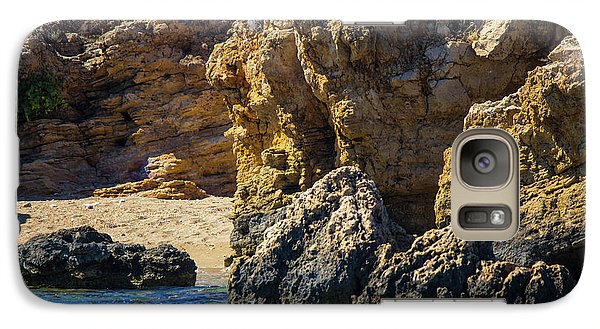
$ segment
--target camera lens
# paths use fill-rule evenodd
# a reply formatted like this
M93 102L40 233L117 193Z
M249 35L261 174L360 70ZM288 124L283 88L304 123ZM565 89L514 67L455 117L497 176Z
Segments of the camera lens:
M495 159L493 155L491 153L487 152L482 152L478 154L477 154L474 159L474 164L475 170L481 173L486 174L490 172L494 169L495 165Z
M478 165L480 169L485 169L490 165L491 161L486 157L481 157L478 162Z
M506 143L495 139L474 139L466 142L459 150L459 160L460 178L468 185L476 187L486 187L499 186L506 182L509 178L511 164L509 150Z

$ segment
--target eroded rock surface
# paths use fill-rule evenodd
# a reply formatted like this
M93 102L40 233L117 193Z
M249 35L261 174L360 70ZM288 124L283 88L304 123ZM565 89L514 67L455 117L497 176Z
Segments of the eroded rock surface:
M108 234L100 233L88 226L59 230L53 233L36 236L19 246L19 259L22 276L26 284L33 287L40 286L58 288L93 288L98 289L141 288L157 286L191 286L195 284L196 272L196 264L185 251L181 251L170 245L162 245L149 249L137 244L125 244L113 241Z
M503 21L505 37L495 46L489 45L491 38L484 35L489 24L481 22L472 23L419 21L398 27L374 27L344 26L339 22L312 22L251 21L235 23L227 40L216 46L207 63L207 79L226 97L233 126L227 133L232 137L238 172L234 214L243 221L232 237L232 244L244 245L247 234L259 234L265 225L261 221L254 227L247 214L268 212L292 202L294 192L307 190L315 181L334 168L349 165L357 166L376 182L391 217L410 232L421 233L435 226L434 203L439 172L443 164L443 153L463 127L463 120L473 102L496 100L516 91L524 82L528 71L541 64L548 54L548 45L554 47L567 32L554 24L522 22ZM506 47L515 53L495 55L497 47ZM527 44L521 41L535 36L539 42ZM246 254L252 254L252 245L245 245ZM488 53L476 52L479 48L490 49Z
M455 298L464 297L467 287L467 280L475 271L480 260L494 259L491 244L487 242L469 242L458 239L449 228L439 230L434 229L417 238L409 249L405 252L393 253L393 249L384 244L380 249L377 266L372 273L368 285L357 301L364 302L378 302L382 297L393 298L440 298L451 297Z
M511 241L494 243L494 252L498 258L526 266L531 266L538 260L566 265L577 279L582 268L585 224L585 119L583 58L576 40L569 35L548 56L549 63L533 69L519 91L495 102L487 102L473 105L465 119L464 129L475 127L498 127L506 130L514 136L520 146L521 204L521 216L520 229ZM450 160L448 151L446 155L446 164L439 183L440 187L436 203L437 226L447 225L449 221Z
M209 196L206 192L198 187L194 182L182 180L171 180L167 181L152 179L145 179L140 181L126 183L117 185L113 187L97 189L93 192L93 196L104 197L119 197L131 195L135 195L160 199L201 199Z
M231 149L231 142L223 134L231 125L223 96L215 91L205 80L205 63L215 43L224 41L231 22L221 21L62 21L47 24L35 30L25 42L21 56L19 76L21 81L40 73L53 75L60 84L60 92L68 107L29 122L19 122L21 174L19 196L47 196L57 194L89 194L95 189L159 176L166 180L186 180L213 195L231 196L235 189L235 159ZM163 160L177 165L175 170L145 172L144 167Z
M508 262L496 261L492 249L491 242L468 242L458 239L449 228L430 230L416 239L407 251L392 254L389 246L383 245L378 252L379 260L363 293L357 298L357 302L378 302L383 298L498 298L505 299L507 303L541 303L555 300L567 294L574 286L574 282L568 270L562 265L548 265L543 262L537 262L530 267L523 267Z
M468 242L458 239L449 227L431 230L415 239L389 218L375 184L356 167L342 167L332 171L306 191L296 195L291 204L272 213L267 219L275 223L264 232L264 239L256 248L254 255L238 257L232 265L229 286L229 301L233 303L369 303L380 302L382 298L504 298L510 303L546 302L563 296L573 288L574 282L568 270L562 265L548 265L543 262L534 263L531 267L519 266L513 263L496 261L491 242Z
M229 301L233 303L349 303L353 295L359 294L375 262L375 251L380 244L393 240L395 248L406 248L412 238L390 220L374 183L355 167L341 167L328 174L307 191L296 196L290 205L280 209L275 215L277 222L266 231L264 240L257 246L254 256L239 258L234 262L229 283Z
M468 296L475 298L504 298L507 303L529 303L527 304L550 302L556 300L559 296L564 296L572 290L575 284L571 276L566 268L560 265L549 265L540 261L533 264L530 268L518 266L512 263L483 261L479 265L476 274L468 278Z

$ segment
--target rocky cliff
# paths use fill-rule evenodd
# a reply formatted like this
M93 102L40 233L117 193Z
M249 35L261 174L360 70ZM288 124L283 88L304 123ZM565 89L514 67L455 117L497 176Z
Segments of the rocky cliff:
M375 302L384 298L472 297L503 298L520 304L553 300L569 292L580 275L584 236L585 196L584 80L581 53L575 40L561 27L551 23L527 21L412 21L400 26L346 26L337 21L266 21L208 22L104 21L50 23L35 31L24 44L19 75L23 86L51 87L52 103L62 109L33 117L20 114L21 183L19 195L93 193L98 196L118 196L132 193L161 198L201 198L208 194L235 195L231 245L237 252L231 271L229 294L230 302ZM502 243L464 242L456 238L448 227L450 143L462 130L482 126L508 130L521 145L522 210L520 232L510 241ZM35 96L34 89L20 91L20 95Z
M523 86L515 93L495 102L490 101L473 105L465 118L464 129L475 127L498 127L510 132L520 145L521 209L520 228L514 239L494 244L494 254L503 259L529 266L539 260L565 264L577 278L582 267L584 243L585 221L585 85L582 54L576 40L569 35L549 55L547 64L536 68L530 72ZM446 226L449 221L450 162L448 149L445 168L440 178L440 187L435 207L438 227Z
M288 22L235 22L228 40L216 46L207 63L207 77L212 85L226 95L233 126L228 134L232 137L238 172L234 211L237 217L232 243L236 246L241 237L263 233L262 213L289 204L294 193L305 190L326 173L336 167L348 165L357 166L373 179L379 188L390 216L410 232L421 233L435 226L434 205L438 176L443 165L443 152L462 129L469 107L476 102L499 99L515 91L524 83L528 71L543 63L549 52L567 32L551 23L493 21L484 23L415 21L396 27L372 27L344 26L339 22ZM257 242L242 241L239 253L251 251Z
M167 184L205 191L217 195L232 195L235 189L235 160L231 150L231 142L223 134L231 125L223 97L210 86L205 78L205 63L216 43L224 41L232 22L216 21L133 21L62 21L44 25L33 32L25 41L20 62L20 103L24 103L36 91L27 86L43 84L51 76L65 105L58 111L47 113L28 121L20 114L19 128L21 167L19 193L21 197L79 194L89 194L95 189L143 179L155 180L145 186ZM98 195L115 195L109 191ZM172 192L176 199L182 193Z
M547 23L494 21L470 25L416 22L404 27L388 28L345 27L333 22L321 23L287 22L237 23L229 40L216 47L208 62L207 76L212 84L227 96L234 125L230 132L239 166L232 245L242 256L234 264L230 281L230 302L373 302L392 297L408 298L467 297L503 298L512 303L531 303L551 301L569 292L580 275L583 248L585 193L584 91L583 64L578 46L563 28ZM498 244L459 241L448 228L424 230L447 225L449 189L449 152L443 152L461 130L479 126L497 126L512 132L521 146L521 173L523 185L521 230L512 240ZM368 202L348 186L339 186L352 205L365 205L347 220L360 223L356 228L367 236L380 231L376 223L385 222L389 230L399 224L411 234L385 234L362 241L363 235L338 237L345 221L335 224L341 203L317 197L320 188L335 196L331 182L363 177L337 169L325 174L331 166L354 165L372 179L382 199ZM373 215L371 205L385 204L385 215ZM330 155L315 159L305 155L306 151L326 155ZM296 93L281 98L292 85ZM321 149L315 150L315 141L306 137L321 141ZM307 133L311 127L318 127L319 133ZM353 256L354 250L364 250L360 257ZM308 183L326 175L311 187ZM348 261L339 263L336 256Z

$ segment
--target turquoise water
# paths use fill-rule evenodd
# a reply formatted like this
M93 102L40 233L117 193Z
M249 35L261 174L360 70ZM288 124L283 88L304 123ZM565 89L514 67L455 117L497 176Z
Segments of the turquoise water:
M134 289L104 290L70 289L50 289L46 288L34 289L30 289L34 294L43 299L48 301L57 303L74 304L84 303L95 304L204 304L227 303L227 288L218 286L193 286L191 287L162 287L142 290Z

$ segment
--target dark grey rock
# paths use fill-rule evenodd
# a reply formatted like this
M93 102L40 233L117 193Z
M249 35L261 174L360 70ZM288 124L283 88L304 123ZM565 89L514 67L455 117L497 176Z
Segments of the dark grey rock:
M378 303L383 298L505 298L508 303L537 303L558 299L572 289L574 282L567 267L539 262L526 266L498 260L492 242L469 242L458 239L449 227L430 230L415 239L389 218L375 184L356 167L341 167L328 174L305 192L297 194L290 205L273 212L263 220L276 223L266 230L253 255L247 255L234 259L229 282L229 303Z
M70 229L64 229L48 234L40 235L19 246L19 260L22 275L26 285L62 288L140 288L156 286L194 286L196 265L187 253L179 250L171 245L164 245L148 249L141 245L113 242L108 234L100 233L88 225Z
M375 184L358 169L353 167L341 167L329 173L306 191L297 195L289 206L280 209L271 215L275 224L266 231L253 256L245 256L234 260L229 283L229 302L234 303L350 303L353 296L360 294L375 263L377 247L384 243L391 243L394 249L405 249L413 238L389 218Z
M469 297L480 298L504 298L509 303L541 303L554 301L559 297L565 295L572 290L575 284L574 281L566 268L560 265L548 265L543 262L537 262L531 267L523 267L507 262L493 262L487 261L480 264L476 274L472 276L468 279L468 293Z
M273 210L272 211L262 212L248 212L237 216L233 223L234 227L231 233L230 242L231 240L231 247L235 250L237 255L253 255L256 248L259 243L262 242L265 230L283 219L282 215L284 212Z
M368 285L355 302L368 303L378 302L383 298L498 298L505 299L507 303L541 303L555 300L567 294L574 286L574 281L567 268L561 265L549 265L541 261L537 262L530 267L520 266L513 263L495 260L490 242L468 242L458 239L449 228L430 230L416 239L407 251L391 254L385 244L379 251L379 262L370 277Z
M379 262L369 278L369 283L356 302L379 302L381 298L456 298L465 297L468 277L475 273L477 266L481 260L493 259L492 247L490 242L469 242L458 239L453 233L449 227L431 230L416 239L407 251L393 254L385 245L379 251Z

